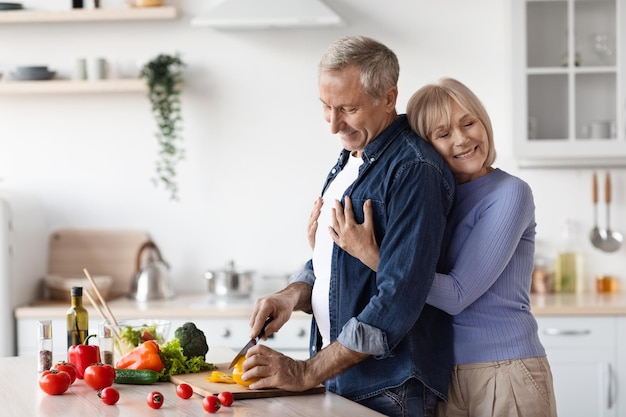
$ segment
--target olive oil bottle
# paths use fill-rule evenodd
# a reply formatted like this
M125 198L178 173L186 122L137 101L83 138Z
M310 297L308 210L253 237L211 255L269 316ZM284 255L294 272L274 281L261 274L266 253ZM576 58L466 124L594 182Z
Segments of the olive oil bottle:
M565 224L562 231L562 238L561 247L557 254L555 266L555 292L560 293L581 293L584 289L584 272L583 257L578 248L576 237L575 228L571 220L566 220Z
M83 344L88 335L89 321L88 312L83 305L83 287L72 287L71 292L71 306L66 313L67 333L67 341L68 347L76 345Z

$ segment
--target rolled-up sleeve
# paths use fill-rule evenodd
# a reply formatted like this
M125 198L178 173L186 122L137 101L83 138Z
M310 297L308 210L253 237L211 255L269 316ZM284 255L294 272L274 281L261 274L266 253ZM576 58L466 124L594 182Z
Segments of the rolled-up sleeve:
M358 321L356 318L352 318L343 327L337 341L347 348L358 352L371 355L375 357L385 357L389 351L385 334L379 329Z

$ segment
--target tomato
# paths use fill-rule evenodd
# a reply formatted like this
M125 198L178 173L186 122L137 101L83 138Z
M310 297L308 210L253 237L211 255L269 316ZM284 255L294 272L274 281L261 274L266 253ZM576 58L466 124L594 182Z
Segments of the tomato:
M108 405L112 405L116 404L120 397L119 391L114 388L109 386L104 388L98 392L98 395L101 399L103 403Z
M164 395L157 391L153 391L148 394L146 401L149 407L154 408L152 409L157 409L161 408L164 402Z
M67 391L71 384L71 377L67 372L54 369L50 370L47 370L42 373L39 379L39 385L41 389L45 392L50 395L58 395L62 394Z
M142 341L154 340L155 338L153 334L146 330L145 330L141 333L140 337Z
M77 371L75 366L71 363L64 361L59 361L59 362L54 365L53 364L53 369L57 369L58 370L67 372L70 376L72 385L75 381L77 377Z
M202 405L205 411L209 413L214 413L218 411L221 405L219 400L216 396L212 395L210 395L205 397L202 401Z
M186 399L190 398L193 394L193 390L191 386L190 385L185 383L181 383L176 387L176 391L177 395L181 398Z
M233 403L234 401L234 397L232 393L227 391L226 391L219 393L217 397L219 400L222 406L230 407Z
M90 365L85 369L84 376L84 380L87 385L95 390L99 390L112 385L115 379L115 369L112 365L100 363L95 363L97 364Z
M244 355L236 363L233 368L232 376L235 382L239 384L247 387L260 378L252 378L245 380L242 379L243 369L243 363L246 359Z

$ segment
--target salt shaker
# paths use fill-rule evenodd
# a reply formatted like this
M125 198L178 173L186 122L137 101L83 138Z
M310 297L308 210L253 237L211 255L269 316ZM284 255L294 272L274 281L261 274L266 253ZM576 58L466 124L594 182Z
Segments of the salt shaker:
M53 345L52 336L52 325L50 320L38 321L39 327L38 354L38 372L42 372L51 369L52 365L53 355L52 349Z

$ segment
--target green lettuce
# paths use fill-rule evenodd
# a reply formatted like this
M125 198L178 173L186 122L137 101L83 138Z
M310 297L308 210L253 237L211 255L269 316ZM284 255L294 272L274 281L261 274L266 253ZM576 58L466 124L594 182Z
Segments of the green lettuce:
M160 346L161 350L161 358L165 366L165 367L160 374L159 381L169 381L170 376L175 375L193 373L215 369L215 365L206 362L204 357L198 356L189 358L184 355L179 338L172 338L165 344Z

